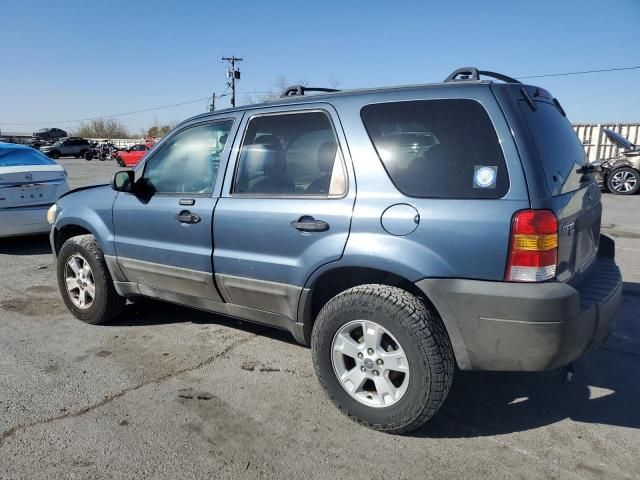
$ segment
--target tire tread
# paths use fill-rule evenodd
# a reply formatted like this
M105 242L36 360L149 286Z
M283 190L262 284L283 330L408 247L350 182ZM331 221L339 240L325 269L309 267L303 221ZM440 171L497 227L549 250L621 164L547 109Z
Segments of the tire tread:
M312 334L312 345L319 345L322 340L324 323L341 309L353 304L366 305L375 308L385 303L394 309L397 314L396 318L414 339L418 347L424 352L423 361L430 372L430 387L427 401L420 405L416 405L410 414L384 425L371 423L352 414L339 404L328 388L323 374L318 367L318 348L312 348L313 361L319 380L332 401L341 412L353 420L370 428L391 433L406 433L420 427L436 413L448 395L453 379L455 364L453 351L443 323L439 316L421 300L405 290L395 287L378 284L366 284L349 289L337 295L322 308L315 323Z

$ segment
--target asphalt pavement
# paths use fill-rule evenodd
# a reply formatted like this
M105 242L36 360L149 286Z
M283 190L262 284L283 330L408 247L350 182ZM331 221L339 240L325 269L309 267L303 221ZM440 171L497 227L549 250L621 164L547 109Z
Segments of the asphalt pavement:
M561 372L527 373L457 373L452 391L440 412L420 430L407 436L391 436L358 426L337 411L324 394L313 373L310 350L296 344L286 332L154 301L131 305L122 318L106 326L85 325L71 316L60 299L55 280L55 269L46 236L0 241L0 479L81 479L208 478L403 479L430 478L640 478L640 197L604 195L603 231L617 240L617 259L625 279L622 310L615 333L604 348L576 363L574 380L565 384ZM72 187L108 179L118 167L111 162L63 159Z

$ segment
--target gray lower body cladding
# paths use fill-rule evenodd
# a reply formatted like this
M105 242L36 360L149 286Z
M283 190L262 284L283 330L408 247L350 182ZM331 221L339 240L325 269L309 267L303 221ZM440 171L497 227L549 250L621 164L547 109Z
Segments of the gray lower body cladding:
M457 279L425 279L416 284L434 304L443 318L450 336L459 367L464 370L519 371L536 371L554 368L568 364L604 343L613 329L621 300L622 284L621 274L614 260L601 254L586 277L576 286L555 282L535 284L478 281Z

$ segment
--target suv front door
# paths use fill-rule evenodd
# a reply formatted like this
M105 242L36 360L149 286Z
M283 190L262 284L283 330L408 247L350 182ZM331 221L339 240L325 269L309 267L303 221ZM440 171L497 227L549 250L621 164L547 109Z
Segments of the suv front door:
M320 266L340 258L347 242L355 196L355 184L345 140L335 111L328 105L316 104L308 107L270 108L247 114L240 128L244 133L236 140L214 219L214 257L216 282L225 301L295 319L300 293L311 273Z
M212 217L220 190L221 178L219 170L224 168L228 154L226 140L232 132L235 118L231 116L219 120L187 126L173 134L139 167L140 178L136 175L137 194L119 193L114 203L113 214L117 262L127 281L137 284L142 294L189 304L197 303L198 298L220 301L214 284L212 262Z

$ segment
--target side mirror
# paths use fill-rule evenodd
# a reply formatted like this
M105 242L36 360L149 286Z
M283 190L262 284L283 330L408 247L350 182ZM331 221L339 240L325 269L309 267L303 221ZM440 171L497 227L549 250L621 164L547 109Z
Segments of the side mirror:
M119 192L123 192L132 193L133 191L135 179L135 172L132 170L122 170L115 173L112 180L111 185L112 189Z

